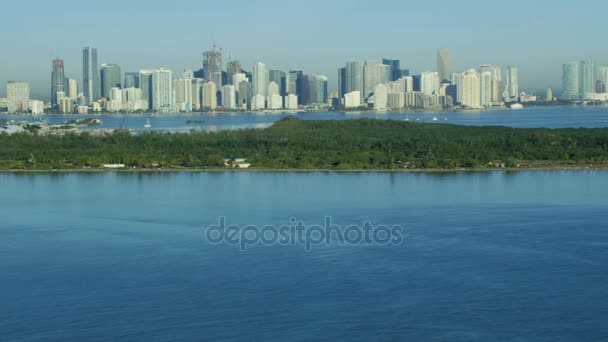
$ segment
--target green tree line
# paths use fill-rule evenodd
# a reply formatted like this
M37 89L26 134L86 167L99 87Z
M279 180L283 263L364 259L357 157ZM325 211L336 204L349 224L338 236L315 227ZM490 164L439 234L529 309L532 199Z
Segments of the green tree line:
M0 169L77 169L85 167L97 167L105 163L125 163L128 167L147 168L153 167L210 168L224 167L223 158L245 158L255 168L290 169L329 169L333 170L427 168L446 169L491 167L501 163L510 168L530 162L552 165L606 164L608 160L608 128L549 129L535 128L528 129L488 126L478 127L367 119L335 121L306 121L289 117L268 128L231 131L175 133L153 132L135 134L125 131L116 131L112 134L96 135L85 132L56 135L42 135L30 133L0 134Z

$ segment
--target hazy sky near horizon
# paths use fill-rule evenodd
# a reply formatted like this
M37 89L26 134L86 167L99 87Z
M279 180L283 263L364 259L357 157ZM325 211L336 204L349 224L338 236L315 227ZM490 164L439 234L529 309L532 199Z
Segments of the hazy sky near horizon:
M210 1L206 0L143 1L139 0L106 0L102 2L67 0L23 0L3 4L0 28L4 37L0 57L0 96L5 96L7 80L30 81L32 98L49 100L51 61L55 55L65 60L67 77L82 81L82 48L88 46L97 47L99 63L117 63L125 72L148 68L168 67L180 75L184 69L199 69L202 64L201 53L212 47L214 41L223 48L225 65L230 55L239 60L248 71L256 60L266 63L269 69L302 69L306 73L323 74L329 77L331 90L336 88L337 70L348 60L396 58L415 73L436 69L436 49L447 46L452 49L454 71L483 64L518 65L521 90L538 90L548 87L561 88L561 64L568 61L592 58L600 65L608 65L608 45L604 41L608 0L581 0L576 2L557 0L513 0L506 2L471 0L449 1L415 1L309 0L305 1L251 0Z

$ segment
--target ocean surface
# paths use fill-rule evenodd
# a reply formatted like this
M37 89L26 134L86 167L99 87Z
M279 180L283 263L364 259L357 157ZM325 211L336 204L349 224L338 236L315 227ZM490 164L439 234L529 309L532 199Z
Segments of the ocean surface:
M318 113L269 113L177 114L155 115L150 118L152 127L144 130L147 116L131 114L123 115L62 115L28 116L0 115L0 119L8 119L36 121L45 120L49 123L57 124L76 119L81 119L94 117L102 120L103 125L90 128L107 128L112 129L123 128L138 131L150 130L177 131L201 130L210 131L252 128L264 128L281 119L288 116L295 116L304 120L343 120L365 118L404 120L432 123L438 123L481 126L486 125L494 125L525 128L535 127L558 128L601 127L608 127L608 107L582 106L575 107L548 107L526 108L522 110L459 111L449 112L375 113L371 112L351 113L326 112ZM201 123L187 124L187 120L198 121L204 121ZM432 120L437 117L437 121Z
M608 334L608 170L463 173L289 173L259 172L175 173L114 173L0 174L0 341L15 341L481 341L606 341ZM322 224L327 215L337 225L401 225L406 231L404 242L396 245L342 245L334 243L313 246L308 252L302 245L256 244L244 250L227 243L215 244L208 240L204 228L217 223L220 215L231 225L286 225L292 217L308 224Z

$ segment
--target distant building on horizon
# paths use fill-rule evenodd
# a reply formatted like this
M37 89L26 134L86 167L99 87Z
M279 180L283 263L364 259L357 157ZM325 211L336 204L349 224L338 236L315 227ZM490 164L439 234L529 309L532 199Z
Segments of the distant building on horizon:
M101 88L101 97L109 100L110 98L112 88L117 88L122 89L121 72L121 67L115 64L102 64L100 72Z
M123 85L125 89L128 88L139 88L139 73L137 72L125 72L124 82Z
M9 113L24 113L29 110L30 90L29 83L25 82L9 81L7 84L7 108Z
M570 101L575 100L580 100L581 96L579 75L580 63L578 62L570 62L562 65L562 90L561 99Z
M66 92L66 82L65 73L64 60L57 58L52 61L51 89L51 104L52 108L58 108L58 92Z
M100 77L98 67L97 48L85 47L83 50L83 81L82 85L86 104L91 106L94 101L100 98Z
M447 48L442 48L437 51L437 71L439 75L440 82L447 81L449 82L451 78L451 68L452 60L451 49Z
M579 76L580 86L580 92L583 96L586 94L595 92L596 84L597 78L598 80L597 73L595 63L592 59L588 59L580 62L580 72Z
M481 83L480 78L478 73L475 69L471 69L464 73L462 81L462 105L471 108L481 108Z
M152 72L152 107L154 111L161 112L170 112L174 111L174 107L173 74L171 70L161 68Z
M506 88L506 92L508 97L507 101L516 101L519 96L518 72L518 68L514 65L510 65L507 69Z
M204 52L203 55L203 65L204 79L208 81L213 81L216 85L216 87L223 87L222 71L223 73L222 64L222 50L217 50L214 46L213 50Z
M257 95L261 95L265 99L267 95L268 76L268 72L264 63L259 62L255 64L254 63L252 75L253 77L252 81L253 85L253 96Z

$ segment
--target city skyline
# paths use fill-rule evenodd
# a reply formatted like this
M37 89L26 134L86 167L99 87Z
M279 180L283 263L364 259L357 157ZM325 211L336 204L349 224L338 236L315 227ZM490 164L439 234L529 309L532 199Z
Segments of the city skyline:
M473 1L463 4L444 4L438 9L428 4L406 4L392 2L370 9L359 1L338 4L312 1L305 7L289 4L280 7L276 1L247 2L238 1L227 4L214 4L213 15L203 16L207 8L203 2L184 1L170 7L136 1L121 5L121 11L114 11L114 0L99 8L73 1L64 1L62 7L40 2L40 13L32 13L32 24L19 31L13 28L20 23L10 13L0 26L6 32L11 32L9 42L11 47L0 58L0 85L12 79L31 83L32 96L49 100L49 61L56 57L65 59L65 76L81 80L79 55L82 46L95 46L99 51L99 64L112 63L120 65L124 72L149 68L166 67L178 73L186 69L198 69L202 63L201 52L210 50L213 42L224 49L224 68L232 56L248 68L258 61L265 63L270 71L297 69L329 77L329 89L337 89L336 69L348 61L381 60L385 58L400 59L403 67L415 73L435 70L435 54L439 47L448 46L452 51L452 71L461 71L484 64L519 66L521 88L537 91L550 87L560 92L562 64L572 60L594 59L598 65L608 64L607 48L592 43L585 33L601 29L601 9L608 9L608 5L597 1L594 5L597 11L586 11L582 8L560 8L547 0L532 4L521 1L512 2L510 9L493 6L492 15L488 15L488 6L478 6L483 2ZM152 25L134 40L125 35L128 25L108 26L86 20L85 11L107 13L115 22L128 22L129 14L143 8L151 21L165 18L170 23L180 20L179 29L170 25ZM322 25L295 25L290 18L295 13L317 19ZM570 27L557 18L584 16L588 27ZM27 4L14 4L7 10L17 12ZM453 19L459 16L474 18L454 24ZM257 39L253 39L247 34L254 26ZM335 14L350 13L336 21ZM183 7L192 9L184 14Z

